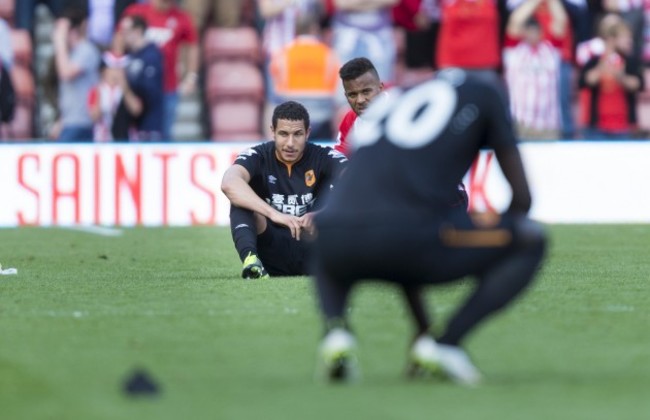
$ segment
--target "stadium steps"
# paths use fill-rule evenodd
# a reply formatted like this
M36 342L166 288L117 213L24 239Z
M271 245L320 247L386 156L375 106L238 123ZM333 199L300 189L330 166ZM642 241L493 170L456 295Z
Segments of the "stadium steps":
M34 134L38 137L46 137L55 121L56 113L56 104L46 100L44 87L54 53L51 37L54 27L53 18L46 6L39 4L36 10L35 51L36 58L35 63L35 71L37 79L37 95L38 111L35 117L37 121L36 127L40 129ZM177 141L197 141L205 139L202 121L202 102L199 94L194 94L187 97L180 97L176 119L171 132ZM198 85L197 91L203 90L202 86Z
M34 50L35 54L34 67L36 82L36 111L34 116L35 122L35 137L46 139L56 119L56 103L49 102L46 96L46 91L45 86L49 71L52 64L54 53L54 48L52 42L52 35L54 28L54 20L48 8L43 4L38 4L36 10L35 15L36 21L34 35Z
M195 93L186 97L180 97L179 104L177 109L176 120L172 129L172 135L176 141L194 141L203 140L205 137L203 133L203 127L201 123L202 113L201 99L199 93ZM200 86L197 90L202 88Z

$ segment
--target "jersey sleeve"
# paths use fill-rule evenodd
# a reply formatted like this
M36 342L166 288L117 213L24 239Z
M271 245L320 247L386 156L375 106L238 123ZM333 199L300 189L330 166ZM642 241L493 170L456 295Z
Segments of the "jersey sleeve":
M319 151L321 155L321 161L323 162L321 171L323 179L327 182L333 183L338 177L347 164L348 160L344 154L335 149L332 149L328 147L322 147Z
M338 152L343 154L346 155L348 154L348 146L346 142L346 138L341 131L339 131L337 136L337 140L335 145L334 146L334 150L338 151Z
M237 157L233 163L243 166L249 173L252 178L257 175L261 172L263 156L262 150L261 146L255 146L241 152Z
M337 137L337 142L333 148L348 157L350 153L350 148L348 142L348 137L351 130L357 117L353 110L350 110L344 117L341 122L339 126L339 131Z

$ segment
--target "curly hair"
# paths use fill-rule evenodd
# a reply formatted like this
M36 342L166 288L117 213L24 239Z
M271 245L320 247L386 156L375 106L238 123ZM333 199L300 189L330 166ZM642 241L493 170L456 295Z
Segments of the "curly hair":
M353 80L359 77L368 72L372 72L372 73L378 80L379 78L378 72L372 62L368 59L364 57L359 57L350 60L347 62L340 68L339 73L340 78L344 81Z

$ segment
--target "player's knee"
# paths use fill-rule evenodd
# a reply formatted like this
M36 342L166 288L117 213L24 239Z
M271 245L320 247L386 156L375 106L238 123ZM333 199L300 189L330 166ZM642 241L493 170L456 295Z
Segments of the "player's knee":
M528 218L522 218L516 221L516 228L517 241L521 247L537 251L541 254L543 254L546 248L547 240L547 235L542 225Z
M253 213L254 222L256 230L257 235L259 235L265 232L267 228L267 218L258 213Z

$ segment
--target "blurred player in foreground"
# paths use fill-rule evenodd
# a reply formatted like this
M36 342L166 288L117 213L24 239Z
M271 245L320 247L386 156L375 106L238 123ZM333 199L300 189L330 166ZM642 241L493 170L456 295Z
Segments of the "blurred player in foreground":
M354 158L329 198L327 208L315 218L318 231L314 252L314 270L317 295L325 320L326 334L320 346L320 356L327 376L333 380L345 380L354 376L356 343L346 316L347 298L359 280L372 279L386 281L405 287L449 283L470 274L476 276L476 287L452 318L441 335L435 337L430 332L421 334L414 342L409 355L412 373L440 373L461 384L476 385L482 377L462 347L463 339L482 321L508 304L528 286L544 256L545 236L541 227L526 216L532 202L508 110L495 88L475 79L458 69L449 69L405 92L392 88L385 100L377 101L364 113L363 124L356 128L352 142ZM448 206L458 194L458 183L469 168L480 149L485 147L493 149L503 172L512 189L512 201L506 212L478 218Z
M374 99L380 100L387 97L384 84L380 79L374 64L368 59L364 57L356 57L347 62L339 69L339 74L343 87L344 93L350 107L340 123L335 149L349 157L352 152L348 139L354 134L355 128L363 124L363 114ZM421 291L422 286L410 285L402 285L402 291L416 324L416 334L422 334L430 329L430 317L426 309ZM468 204L468 197L463 183L458 184L458 196L454 198L450 205L460 211L465 211Z
M242 278L267 278L271 275L286 276L307 274L309 245L304 238L313 234L313 217L322 195L328 191L347 161L344 155L327 147L322 147L308 142L310 131L310 119L307 110L298 102L288 101L277 106L273 112L271 128L273 135L273 141L266 142L242 152L224 175L221 188L231 203L230 219L233 241L243 263Z

